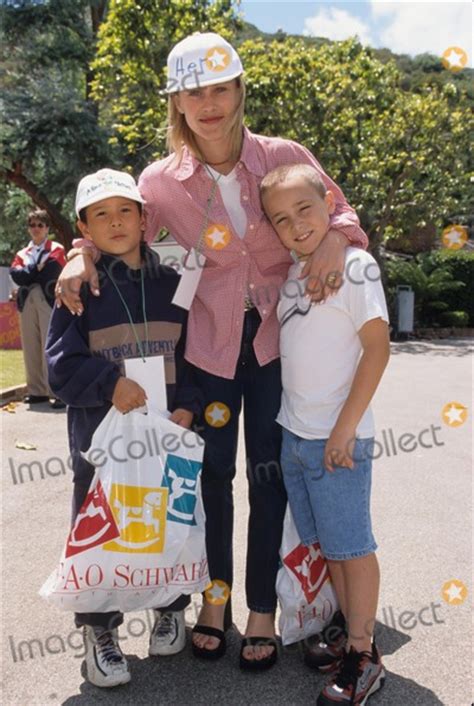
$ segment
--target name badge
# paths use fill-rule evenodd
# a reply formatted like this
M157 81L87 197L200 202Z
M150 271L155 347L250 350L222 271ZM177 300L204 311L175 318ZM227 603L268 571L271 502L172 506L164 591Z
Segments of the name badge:
M162 413L167 411L167 399L164 364L164 356L154 356L152 357L129 359L124 360L126 376L141 386L145 391L147 395L147 405L136 409L137 412L146 413L147 409Z
M184 270L172 301L172 303L180 307L189 311L200 281L206 260L205 256L193 247L189 252L184 265Z

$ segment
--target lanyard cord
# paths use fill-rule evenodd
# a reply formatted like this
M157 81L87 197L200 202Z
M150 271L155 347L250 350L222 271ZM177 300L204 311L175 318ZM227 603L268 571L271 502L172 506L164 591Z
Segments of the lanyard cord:
M206 163L203 165L211 178L213 182L211 190L210 195L207 201L206 210L202 228L196 249L197 255L202 254L202 246L207 228L208 227L210 211L213 203L219 180L222 175L220 174L216 179L209 169Z
M139 339L129 308L124 298L109 269L104 265L106 271L121 300L122 303L128 316L129 321L134 334L139 351L144 362L146 362L145 352L142 343ZM148 350L149 339L148 332L148 324L146 315L145 296L144 281L143 268L140 268L141 291L142 301L142 305L145 329L145 333L146 349Z

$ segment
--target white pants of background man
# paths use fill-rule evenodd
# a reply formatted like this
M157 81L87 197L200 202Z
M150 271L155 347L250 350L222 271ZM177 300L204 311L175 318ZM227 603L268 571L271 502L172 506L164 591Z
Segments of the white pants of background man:
M37 396L53 396L48 384L47 366L44 352L49 321L52 311L39 285L35 284L30 288L23 310L20 314L20 326L23 352L26 374L28 393Z

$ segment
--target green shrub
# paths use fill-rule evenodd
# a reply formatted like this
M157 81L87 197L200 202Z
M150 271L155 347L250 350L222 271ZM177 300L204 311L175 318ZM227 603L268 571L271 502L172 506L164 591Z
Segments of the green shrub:
M450 312L451 308L457 312L462 305L460 294L467 286L466 282L455 278L454 273L453 260L446 261L437 259L437 253L431 253L418 256L410 261L400 260L387 260L385 264L385 270L388 288L388 298L392 303L392 308L395 303L397 285L409 285L415 293L415 324L420 327L424 326L441 325L440 318L442 314Z
M449 250L439 250L429 254L429 261L436 267L441 266L444 268L448 268L455 280L464 282L465 286L457 291L446 291L443 295L443 300L448 304L449 310L456 311L463 311L468 313L468 324L463 325L474 326L474 252L461 250L457 251Z
M468 312L464 311L445 311L441 312L438 318L440 325L444 326L463 327L467 327L469 324L469 316Z

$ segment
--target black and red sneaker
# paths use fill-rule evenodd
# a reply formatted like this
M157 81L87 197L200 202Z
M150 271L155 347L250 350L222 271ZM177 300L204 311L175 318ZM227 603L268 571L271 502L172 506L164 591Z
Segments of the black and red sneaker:
M345 706L365 706L369 698L383 686L385 679L385 673L380 656L374 643L372 644L372 652L357 652L352 646L349 652L344 652L340 666L336 674L332 677L319 696L317 702L317 706L334 706L339 703Z
M318 635L308 638L304 644L304 661L307 666L325 673L329 672L335 669L339 664L344 652L347 639L347 628L345 618L341 611L337 611L334 615L330 623Z

